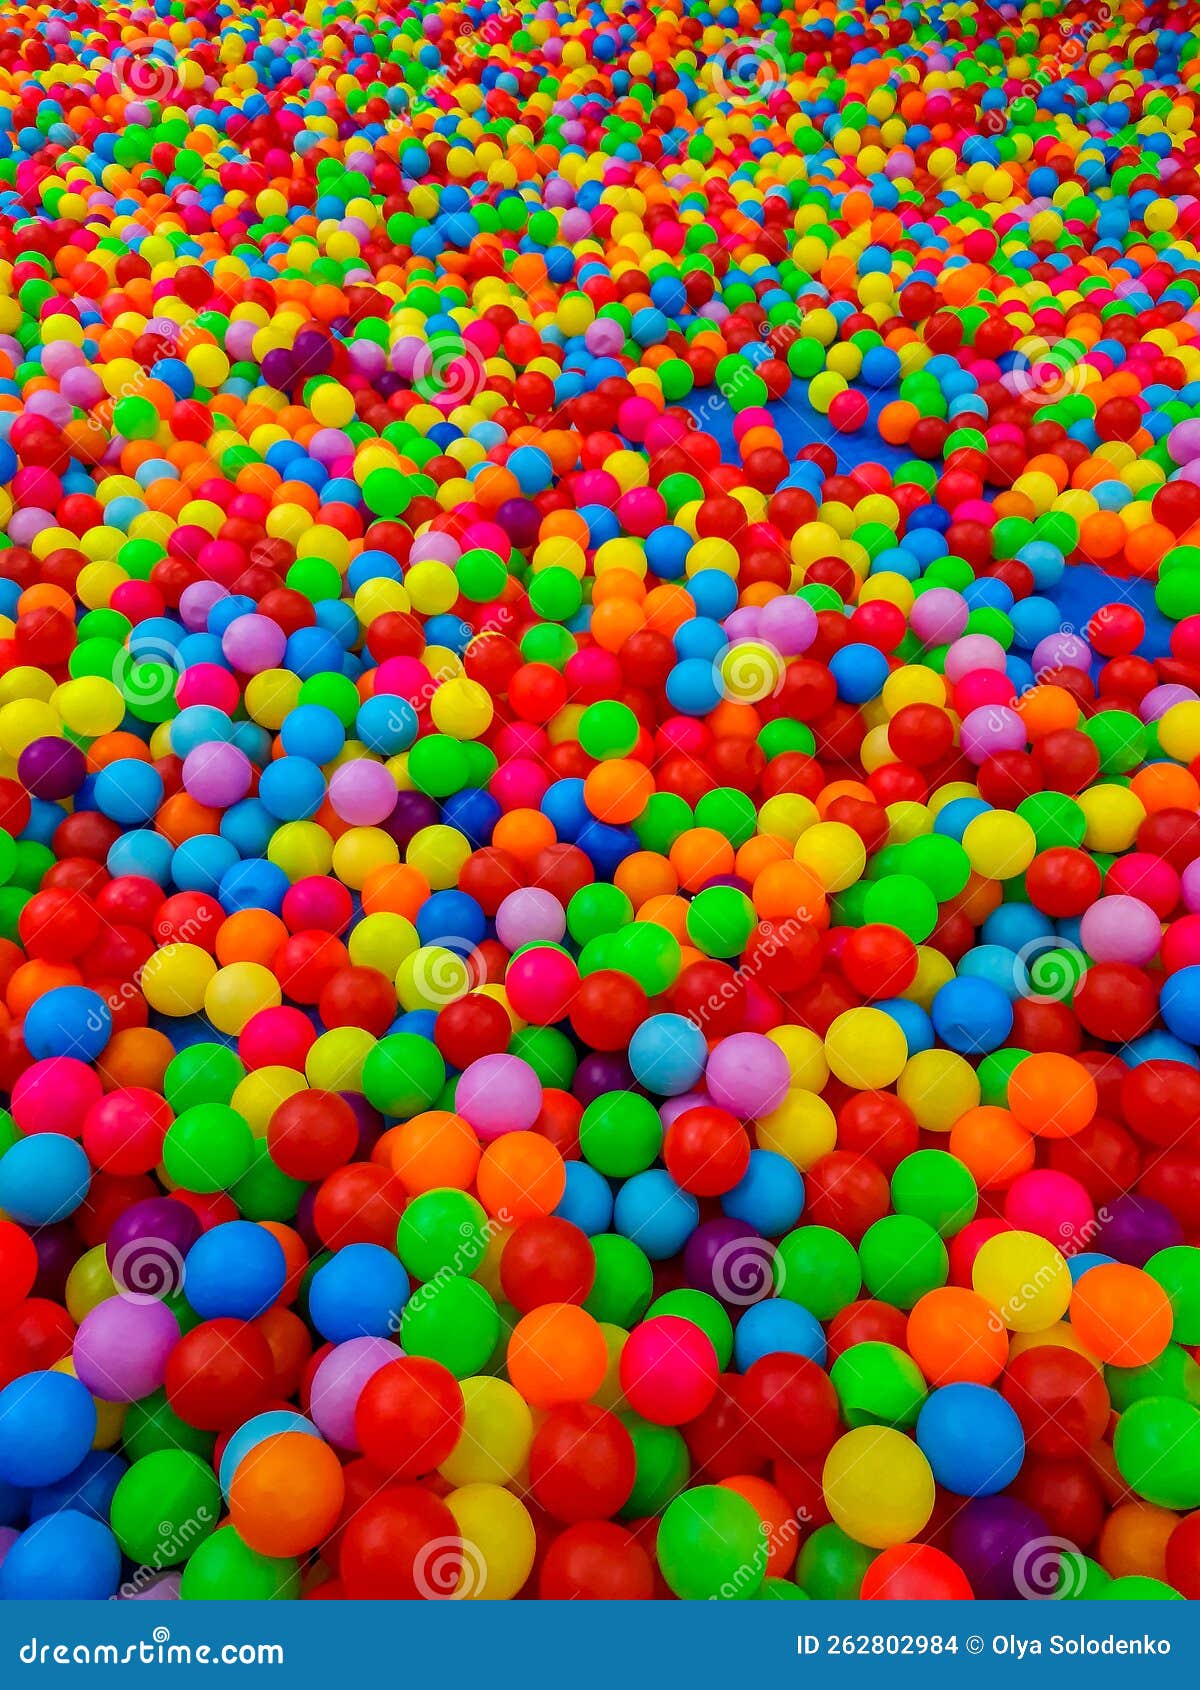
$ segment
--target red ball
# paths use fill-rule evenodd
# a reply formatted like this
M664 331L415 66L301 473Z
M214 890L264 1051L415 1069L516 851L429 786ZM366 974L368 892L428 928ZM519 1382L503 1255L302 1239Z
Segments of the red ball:
M632 1533L623 1527L607 1521L585 1521L570 1526L558 1536L547 1551L539 1573L538 1594L542 1600L588 1600L605 1601L650 1600L654 1595L654 1571L652 1561Z
M817 1363L802 1355L777 1353L764 1356L755 1361L742 1378L741 1403L767 1442L771 1453L800 1463L827 1452L840 1432L838 1397L829 1377Z
M307 1181L322 1180L351 1161L358 1146L359 1132L357 1119L349 1104L338 1094L320 1090L306 1090L286 1099L277 1107L270 1119L267 1136L269 1154L282 1172L295 1179Z
M840 966L850 984L865 998L885 999L901 995L916 977L919 964L917 949L910 937L897 928L879 923L873 923L849 931L839 957Z
M730 1191L744 1175L749 1164L751 1147L747 1133L735 1116L717 1106L701 1105L684 1111L673 1120L664 1137L663 1159L668 1171L679 1186L697 1196L714 1197Z
M268 1342L255 1324L230 1318L218 1318L204 1322L183 1334L168 1358L165 1382L167 1401L176 1414L189 1425L205 1431L221 1431L234 1428L265 1407L274 1376L274 1362Z
M462 1431L465 1415L463 1395L456 1377L442 1364L424 1357L406 1356L386 1363L368 1379L360 1394L355 1412L355 1434L365 1457L393 1479L413 1479L433 1472L450 1455Z
M583 1044L597 1051L626 1050L633 1033L647 1014L648 998L642 987L628 975L612 970L600 970L581 980L571 1009L570 1020L573 1031Z
M583 1303L593 1287L596 1268L595 1255L587 1235L580 1228L563 1218L551 1215L531 1218L520 1223L507 1239L501 1259L500 1276L504 1296L522 1315L546 1303Z
M889 1547L878 1554L868 1567L863 1577L860 1593L862 1600L914 1601L972 1600L974 1594L965 1573L951 1557L935 1547L926 1544L908 1543Z
M419 1486L390 1484L366 1501L343 1529L338 1568L348 1599L386 1601L451 1598L462 1583L475 1584L479 1574L461 1541L455 1518L445 1503Z
M1054 1457L1072 1456L1090 1450L1106 1432L1110 1410L1110 1398L1101 1370L1088 1359L1074 1351L1047 1345L1024 1352L1008 1364L1001 1384L1002 1393L1020 1418L1028 1450L1035 1455Z
M553 1409L536 1432L529 1454L529 1481L535 1499L554 1519L568 1523L611 1518L627 1502L636 1478L636 1460L633 1439L618 1416L590 1402Z

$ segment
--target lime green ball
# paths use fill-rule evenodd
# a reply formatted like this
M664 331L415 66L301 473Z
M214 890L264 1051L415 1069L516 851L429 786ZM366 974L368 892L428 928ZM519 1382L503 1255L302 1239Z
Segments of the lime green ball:
M1160 1251L1147 1261L1144 1271L1160 1285L1169 1298L1174 1318L1173 1336L1177 1343L1191 1345L1200 1344L1200 1250L1192 1246L1178 1245Z
M1127 1483L1142 1499L1170 1509L1190 1510L1200 1506L1200 1408L1177 1398L1152 1397L1133 1402L1118 1419L1113 1445L1118 1470Z
M433 1042L411 1033L394 1033L381 1038L369 1052L363 1064L362 1087L368 1102L385 1115L407 1119L431 1107L446 1080L445 1063Z
M686 1491L670 1503L662 1516L657 1539L657 1555L661 1572L672 1593L683 1600L747 1599L755 1597L766 1573L767 1543L760 1517L750 1503L733 1491L717 1485L701 1485Z
M227 1105L217 1102L192 1105L179 1114L168 1129L163 1144L163 1164L172 1181L185 1190L208 1193L229 1189L249 1170L254 1155L255 1141L249 1125L242 1115Z
M164 1095L174 1111L178 1114L195 1105L212 1102L228 1104L236 1089L246 1077L246 1069L234 1051L217 1043L202 1042L188 1047L176 1055L168 1065L164 1077Z
M796 1578L812 1600L852 1600L858 1597L863 1579L877 1552L851 1538L834 1523L818 1526L804 1542L797 1561Z
M827 1321L858 1296L862 1283L860 1261L853 1245L842 1234L824 1226L804 1226L789 1233L779 1243L772 1266L776 1294L801 1304L820 1321Z
M449 1188L439 1188L419 1194L411 1200L401 1215L397 1231L397 1253L404 1267L418 1280L429 1283L442 1274L472 1275L484 1260L490 1226L482 1206L466 1192Z
M689 904L686 917L686 930L690 942L710 958L727 959L740 956L757 921L757 913L749 897L738 888L730 886L712 886L698 892Z
M653 1295L653 1269L648 1257L636 1243L620 1234L602 1233L590 1238L595 1262L595 1279L583 1306L597 1321L629 1330L644 1317Z
M926 1383L920 1370L910 1356L894 1346L883 1342L865 1341L851 1346L836 1358L830 1371L831 1380L838 1395L843 1420L850 1429L870 1425L884 1425L906 1430L914 1426L927 1393Z
M634 1443L635 1465L635 1483L629 1497L619 1512L621 1518L636 1520L658 1516L671 1500L685 1488L691 1475L692 1465L688 1447L681 1433L675 1428L654 1424L627 1410L618 1415Z
M662 1145L663 1127L658 1111L646 1097L630 1092L610 1092L597 1097L586 1107L580 1120L579 1135L582 1154L590 1165L608 1178L625 1179L652 1166L657 1159Z
M226 1525L204 1540L189 1559L183 1573L180 1593L183 1600L296 1600L300 1592L299 1562L292 1558L273 1558L258 1553L245 1544L231 1525Z
M472 1279L455 1274L424 1285L413 1294L402 1312L399 1340L404 1353L438 1361L460 1380L481 1373L495 1350L501 1334L501 1322L496 1303L485 1287Z
M871 1296L902 1309L910 1309L929 1291L944 1285L948 1275L948 1256L941 1238L929 1222L910 1215L892 1214L874 1223L863 1236L859 1248L864 1283Z
M892 1204L897 1213L914 1216L928 1223L942 1238L953 1237L975 1217L978 1205L978 1189L971 1173L956 1156L938 1149L916 1151L901 1161L893 1173L891 1184Z
M598 760L627 757L636 745L640 730L637 718L631 709L618 701L606 700L587 705L581 715L578 726L578 741L589 756Z
M135 1463L158 1451L175 1450L190 1452L209 1460L214 1451L216 1435L190 1426L177 1415L167 1402L165 1389L160 1389L128 1405L122 1428L122 1447L127 1458Z
M194 1453L177 1449L162 1449L133 1462L118 1483L111 1502L110 1525L123 1552L130 1560L156 1569L180 1563L192 1553L198 1543L215 1532L221 1515L221 1488L210 1465Z

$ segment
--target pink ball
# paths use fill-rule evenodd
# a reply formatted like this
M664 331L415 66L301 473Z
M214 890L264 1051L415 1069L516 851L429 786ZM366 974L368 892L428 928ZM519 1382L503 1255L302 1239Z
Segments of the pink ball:
M325 1438L340 1449L355 1450L360 1448L355 1431L355 1412L360 1395L367 1381L386 1364L403 1356L400 1345L379 1336L362 1336L339 1344L326 1355L317 1368L312 1381L309 1409L312 1420Z
M11 1114L22 1135L50 1132L79 1138L87 1112L103 1095L103 1084L90 1065L72 1057L52 1057L35 1062L18 1077L12 1089Z
M713 1103L744 1119L761 1116L771 1112L784 1100L790 1085L790 1069L784 1052L772 1041L760 1033L742 1032L726 1037L709 1055L704 1083Z
M1124 894L1149 905L1156 913L1165 918L1174 910L1181 897L1181 884L1179 876L1169 863L1151 853L1136 851L1116 860L1105 875L1104 890L1106 895Z
M1034 1169L1018 1176L1007 1193L1004 1205L1004 1217L1014 1229L1033 1233L1045 1239L1066 1255L1088 1248L1095 1234L1096 1216L1092 1200L1083 1185L1072 1176L1050 1169Z
M328 797L337 815L352 826L376 826L388 819L396 805L397 789L395 780L386 767L367 758L360 758L337 767L329 780Z
M818 624L816 611L807 601L787 594L782 594L762 607L759 625L759 637L773 645L784 656L798 655L808 650L817 636Z
M303 1073L307 1055L317 1037L316 1030L301 1010L285 1005L263 1008L251 1016L240 1033L238 1043L238 1056L249 1071L272 1066L283 1066Z
M1086 953L1098 962L1125 962L1141 967L1157 955L1163 939L1159 918L1147 904L1134 897L1118 895L1102 897L1083 914L1080 929L1080 939Z
M94 1396L108 1402L132 1402L149 1395L164 1383L168 1357L181 1336L178 1322L163 1301L114 1296L97 1305L84 1317L74 1338L73 1361L77 1378Z
M968 605L962 595L950 588L938 587L931 589L915 600L910 615L910 624L914 633L927 645L946 644L958 638L966 627L970 613Z
M944 670L946 678L955 684L976 669L1004 670L1006 659L1004 648L996 639L984 634L971 634L955 640L947 651Z
M230 623L222 636L222 651L232 666L243 673L254 674L279 666L285 654L287 637L282 628L270 618L253 612L236 618Z
M619 1374L622 1392L633 1411L654 1424L670 1426L686 1424L705 1410L715 1394L719 1375L718 1361L711 1341L700 1328L680 1316L660 1315L646 1321L631 1332L620 1355Z
M976 765L1002 752L1024 750L1026 743L1026 728L1016 712L998 704L991 704L971 711L963 720L961 728L961 748L965 756Z
M514 1011L524 1020L539 1026L547 1026L566 1018L579 983L578 968L570 956L550 945L541 945L525 951L510 963L505 976L505 990Z
M232 717L240 701L240 690L236 679L229 670L212 663L202 663L186 669L180 677L176 690L176 699L181 709L197 705L209 705Z
M527 758L517 758L495 771L488 788L506 811L514 809L537 809L551 781L549 770Z
M458 1081L455 1093L455 1108L485 1142L509 1132L530 1129L539 1116L542 1105L542 1086L534 1069L520 1058L504 1053L485 1055L469 1064Z
M500 905L495 918L497 938L510 951L539 940L557 944L566 933L566 916L561 904L551 893L541 888L528 887L519 889L506 896Z

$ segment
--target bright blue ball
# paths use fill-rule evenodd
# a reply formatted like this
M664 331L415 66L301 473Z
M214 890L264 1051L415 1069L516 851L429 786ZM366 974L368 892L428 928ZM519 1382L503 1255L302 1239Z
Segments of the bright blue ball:
M955 1382L932 1392L920 1410L916 1427L916 1440L929 1463L936 1481L945 1489L961 1496L989 1496L1006 1488L1017 1477L1025 1457L1025 1443L1022 1425L1014 1409L999 1392L976 1383Z
M121 1554L114 1535L108 1527L83 1512L64 1510L35 1521L13 1544L0 1567L0 1601L32 1601L45 1599L106 1600L115 1595L121 1575Z
M1192 1045L1200 1044L1200 966L1190 966L1167 975L1162 984L1160 1000L1160 1011L1168 1030L1178 1038Z
M61 986L47 992L32 1004L23 1023L23 1038L30 1053L36 1061L55 1056L72 1056L86 1062L94 1062L112 1038L112 1013L107 1003L95 992L81 986Z
M110 763L95 776L93 795L97 808L105 815L123 827L140 827L152 819L162 801L164 790L162 777L153 764L134 758L121 758Z
M890 671L886 655L876 647L863 643L850 643L839 649L829 660L829 669L837 684L839 699L854 704L860 704L876 698L881 691Z
M84 1200L90 1185L91 1167L86 1153L78 1142L61 1134L38 1133L14 1142L0 1159L0 1207L8 1216L26 1226L48 1225L69 1218Z
M320 768L308 758L300 756L285 756L267 764L260 777L258 795L260 802L272 816L282 822L306 820L312 817L320 807L326 795L326 782Z
M73 1376L52 1371L41 1371L20 1376L0 1391L0 1477L20 1487L32 1488L52 1485L77 1469L91 1448L97 1425L96 1406L88 1390Z
M662 1013L645 1019L633 1034L628 1051L628 1059L636 1080L648 1090L662 1096L678 1096L690 1091L702 1077L708 1053L707 1043L700 1028L688 1018L672 1013Z
M189 1250L185 1262L185 1283L187 1302L204 1320L225 1317L252 1320L265 1312L278 1299L287 1278L286 1258L278 1239L255 1221L237 1220L217 1225L201 1236Z
M612 1222L614 1201L611 1188L606 1178L588 1164L577 1159L565 1163L565 1186L563 1195L553 1213L556 1217L568 1220L590 1237L609 1231Z
M803 1178L798 1168L786 1158L773 1151L753 1149L744 1175L721 1199L721 1207L726 1215L746 1223L767 1238L778 1237L792 1230L797 1224L804 1208L805 1190Z
M989 981L966 977L951 979L936 992L932 1007L932 1020L938 1036L945 1045L962 1054L983 1054L999 1048L1011 1032L1013 1021L1013 1007L1006 993Z
M699 1204L693 1196L680 1188L664 1169L649 1169L627 1179L617 1195L614 1208L614 1224L616 1231L635 1242L651 1260L665 1260L679 1253L698 1224L700 1216Z
M340 1248L314 1275L309 1290L309 1316L323 1337L337 1344L361 1336L391 1337L398 1331L401 1313L411 1293L409 1276L395 1255L377 1244L359 1243Z
M112 1497L120 1480L128 1469L128 1462L114 1451L90 1450L79 1466L54 1484L36 1488L29 1497L29 1516L34 1520L69 1508L105 1522L109 1519Z
M736 1327L734 1345L734 1360L737 1370L742 1373L763 1356L778 1353L798 1354L810 1358L823 1368L826 1364L827 1346L824 1332L819 1321L803 1306L783 1298L772 1297L753 1304L744 1311Z

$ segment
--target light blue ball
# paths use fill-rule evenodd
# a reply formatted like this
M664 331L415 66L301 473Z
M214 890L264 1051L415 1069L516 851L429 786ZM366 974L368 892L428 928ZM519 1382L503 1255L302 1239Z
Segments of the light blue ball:
M0 1207L8 1216L26 1226L41 1226L64 1220L76 1211L87 1195L91 1177L91 1167L86 1153L78 1142L61 1134L39 1133L15 1141L0 1159Z
M747 1168L741 1179L721 1199L721 1206L726 1215L744 1222L767 1238L778 1238L795 1227L804 1209L805 1189L802 1175L792 1162L776 1152L756 1148L751 1151Z
M803 1305L774 1296L753 1304L744 1311L736 1327L734 1343L734 1359L737 1370L743 1373L763 1356L775 1353L790 1353L808 1357L822 1367L826 1366L827 1342L820 1322Z
M697 1226L700 1215L699 1204L691 1194L682 1190L664 1169L648 1169L627 1179L617 1195L614 1208L614 1226L619 1233L635 1242L651 1260L664 1260L678 1253Z
M635 1079L648 1090L662 1096L678 1096L692 1090L703 1074L708 1053L706 1040L701 1029L687 1017L671 1013L662 1013L650 1017L637 1028L630 1042L628 1057Z

